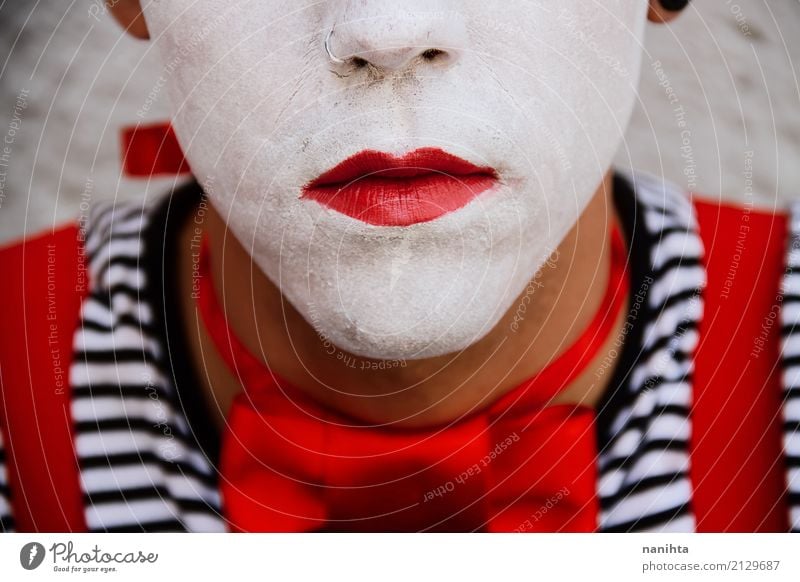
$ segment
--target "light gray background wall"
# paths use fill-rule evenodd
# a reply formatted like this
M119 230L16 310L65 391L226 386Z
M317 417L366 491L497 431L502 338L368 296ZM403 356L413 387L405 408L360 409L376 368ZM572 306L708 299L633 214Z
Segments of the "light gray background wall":
M670 27L649 27L639 105L617 164L654 172L707 196L729 198L779 208L800 192L800 0L694 0L685 14ZM171 184L170 180L140 181L124 179L119 174L119 127L141 120L166 119L165 96L158 89L159 69L147 45L124 36L106 13L101 0L0 2L0 139L10 138L9 151L0 156L0 241L37 231L81 213L81 201L155 196Z

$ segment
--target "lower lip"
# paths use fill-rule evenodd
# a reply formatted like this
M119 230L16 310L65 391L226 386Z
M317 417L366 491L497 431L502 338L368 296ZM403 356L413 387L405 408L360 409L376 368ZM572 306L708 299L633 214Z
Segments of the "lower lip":
M492 170L476 168L472 173L450 173L445 164L439 164L445 166L437 170L409 167L395 168L374 172L347 182L322 184L312 183L303 190L303 198L311 199L333 210L366 223L378 226L406 226L431 221L462 208L478 196L494 187L498 181ZM463 172L463 167L457 168Z

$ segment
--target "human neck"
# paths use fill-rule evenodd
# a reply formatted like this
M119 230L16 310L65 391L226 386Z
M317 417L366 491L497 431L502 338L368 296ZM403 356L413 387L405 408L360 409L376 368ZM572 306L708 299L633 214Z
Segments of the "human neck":
M412 427L442 424L488 406L525 380L534 375L568 347L586 327L600 306L608 281L610 262L609 228L613 221L612 180L609 172L580 218L553 255L558 258L545 264L520 297L488 335L459 353L414 361L386 362L356 356L331 345L301 316L281 294L277 287L260 271L214 210L208 214L204 225L210 244L211 271L218 297L233 330L253 354L263 354L271 370L325 406L366 422ZM222 363L202 325L193 345L196 361L202 363L208 398L214 402L221 425L233 398L242 388ZM608 368L609 354L623 321L620 316L611 335L587 369L553 401L593 405L603 393L606 383L594 373L600 361ZM182 261L182 281L191 281L191 266ZM606 379L612 375L606 372L599 377Z

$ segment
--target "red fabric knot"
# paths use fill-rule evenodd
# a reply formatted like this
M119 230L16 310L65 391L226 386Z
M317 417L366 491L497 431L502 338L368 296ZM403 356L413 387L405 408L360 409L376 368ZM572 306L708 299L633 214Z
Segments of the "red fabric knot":
M532 379L520 385L485 410L444 426L422 429L401 429L361 425L312 401L275 374L243 345L227 323L211 280L207 242L200 252L198 306L208 333L233 375L241 380L244 390L235 400L227 420L221 455L221 488L224 510L233 530L253 532L386 531L591 532L597 527L595 414L591 408L572 404L547 405L548 401L584 371L614 330L614 325L625 304L627 285L625 250L619 230L614 227L612 239L612 264L610 281L600 308L581 336Z
M130 177L140 177L163 176L188 174L191 170L184 156L171 124L167 122L161 122L152 124L141 124L123 128L121 136L122 168L124 174Z

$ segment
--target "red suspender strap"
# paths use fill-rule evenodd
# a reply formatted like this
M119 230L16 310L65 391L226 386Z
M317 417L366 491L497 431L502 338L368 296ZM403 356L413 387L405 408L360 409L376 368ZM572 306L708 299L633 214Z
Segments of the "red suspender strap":
M691 467L697 530L701 532L784 532L788 530L788 514L785 496L785 467L782 455L781 399L779 355L781 298L779 294L787 241L787 220L785 215L711 201L703 202L695 200L695 204L706 254L708 285L706 289L704 315L699 331L700 341L696 356Z
M0 273L4 275L3 321L0 331L0 428L3 432L13 515L17 531L62 532L86 531L77 459L74 447L70 406L69 368L72 357L73 339L79 316L80 305L88 284L80 250L77 226L71 226L0 250Z

